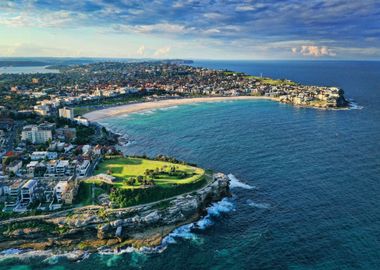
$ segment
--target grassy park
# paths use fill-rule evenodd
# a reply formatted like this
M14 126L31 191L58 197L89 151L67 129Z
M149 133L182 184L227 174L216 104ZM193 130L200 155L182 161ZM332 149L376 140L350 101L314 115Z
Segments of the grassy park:
M89 204L92 202L93 192L95 192L95 197L103 193L108 193L112 202L119 207L123 207L160 200L195 190L201 187L206 183L207 177L203 169L188 165L148 159L128 157L119 157L105 160L99 164L92 178L82 181L79 193L80 200L82 204ZM111 183L95 176L101 174L112 175L115 179Z

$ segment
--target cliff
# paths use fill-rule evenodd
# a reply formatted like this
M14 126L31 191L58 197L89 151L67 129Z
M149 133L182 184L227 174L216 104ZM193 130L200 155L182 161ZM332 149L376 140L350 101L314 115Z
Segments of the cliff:
M95 250L102 247L119 248L126 246L138 247L159 245L162 239L176 227L199 219L205 212L207 206L229 195L229 180L227 176L220 174L214 174L212 181L204 187L191 193L182 195L166 200L144 205L120 209L110 209L99 207L88 207L78 208L49 215L31 217L21 220L5 222L0 224L0 250L11 248L52 249L58 252L80 249L89 250Z

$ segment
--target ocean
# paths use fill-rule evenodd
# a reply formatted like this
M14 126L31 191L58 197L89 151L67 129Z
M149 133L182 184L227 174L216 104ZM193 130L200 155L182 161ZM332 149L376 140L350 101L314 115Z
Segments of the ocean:
M200 269L379 269L380 262L380 62L334 61L196 61L194 65L212 68L227 69L276 78L286 78L305 84L336 86L343 88L346 96L354 101L356 106L349 110L324 110L301 108L266 100L232 101L186 105L105 119L101 123L126 136L132 142L122 150L127 154L168 155L228 174L233 178L232 197L210 207L207 216L200 221L200 229L193 230L187 226L178 229L166 239L164 244L158 252L139 252L129 251L122 254L94 254L79 262L70 262L63 258L56 257L43 260L37 257L24 260L13 259L0 262L0 269Z

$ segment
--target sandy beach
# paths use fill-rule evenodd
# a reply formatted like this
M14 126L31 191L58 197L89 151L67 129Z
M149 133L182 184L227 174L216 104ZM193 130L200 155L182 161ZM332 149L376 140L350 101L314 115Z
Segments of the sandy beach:
M259 96L237 96L235 97L209 97L193 98L175 99L171 99L155 101L147 102L135 103L117 106L104 109L98 110L91 112L85 114L84 117L91 121L96 121L110 117L121 115L125 115L142 111L163 108L171 107L180 105L196 103L228 101L229 100L273 100L272 98Z

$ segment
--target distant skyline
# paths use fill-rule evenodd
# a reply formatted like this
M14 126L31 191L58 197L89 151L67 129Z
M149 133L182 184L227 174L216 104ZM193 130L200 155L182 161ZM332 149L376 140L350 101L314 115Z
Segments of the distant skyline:
M376 0L350 1L336 0L310 0L256 1L197 0L172 1L162 0L116 0L112 1L98 0L14 0L16 1L0 1L0 57L100 57L123 58L175 58L198 59L244 59L248 60L263 59L302 59L357 60L361 59L380 60L380 2Z

